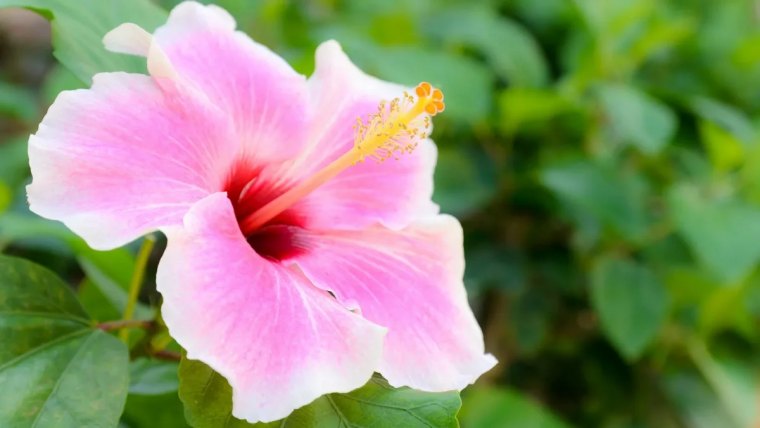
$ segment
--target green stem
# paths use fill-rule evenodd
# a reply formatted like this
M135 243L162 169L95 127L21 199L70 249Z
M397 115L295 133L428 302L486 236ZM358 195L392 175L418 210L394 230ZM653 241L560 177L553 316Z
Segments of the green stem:
M180 361L182 357L180 353L164 350L159 351L151 352L150 356L156 359L168 361Z
M747 421L744 420L742 408L739 407L738 401L734 391L727 386L730 381L726 379L726 375L721 369L703 342L693 339L687 343L687 352L692 361L714 392L718 399L726 410L728 415L736 424L736 426L747 426Z
M135 268L130 283L127 303L124 310L122 320L127 321L131 320L134 314L140 290L143 280L148 259L154 246L155 240L153 235L146 236L138 253L135 263ZM128 342L128 329L123 327L119 333L120 339L126 343Z
M151 328L153 325L153 321L135 320L117 320L113 321L109 321L100 323L96 325L97 328L106 331L110 331L122 329L136 328L147 329Z

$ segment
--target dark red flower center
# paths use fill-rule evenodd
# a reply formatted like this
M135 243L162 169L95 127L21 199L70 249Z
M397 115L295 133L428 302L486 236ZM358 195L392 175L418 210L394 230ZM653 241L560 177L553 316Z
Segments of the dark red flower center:
M239 162L231 171L224 189L233 206L238 224L262 207L284 192L290 187L286 184L278 184L264 178L261 173L261 169L244 162ZM244 231L241 226L241 231L252 248L260 255L274 261L281 261L295 256L303 252L304 248L298 245L296 237L297 229L303 226L305 217L295 209L291 208L282 212L264 224L251 231Z

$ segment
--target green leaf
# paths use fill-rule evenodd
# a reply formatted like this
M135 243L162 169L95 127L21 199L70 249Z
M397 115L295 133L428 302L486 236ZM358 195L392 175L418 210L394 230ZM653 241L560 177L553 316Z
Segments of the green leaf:
M538 87L545 86L549 79L548 66L539 45L530 32L517 22L500 16L492 9L475 3L471 5L449 8L426 20L426 29L434 36L450 44L466 44L474 47L482 52L500 77L508 81L511 86L524 87Z
M510 389L492 388L474 388L463 395L463 408L461 416L462 425L466 427L479 428L501 427L540 428L568 428L568 425L561 421L548 410L516 391Z
M15 242L30 240L45 240L61 243L76 256L77 260L93 286L97 288L97 294L89 289L90 283L79 291L88 295L88 302L95 300L110 306L92 313L123 313L127 298L127 291L134 267L134 256L126 247L107 251L97 251L92 249L80 238L60 223L44 219L31 214L25 215L8 213L0 216L0 243L4 240ZM151 319L154 312L152 308L138 302L135 317L139 319Z
M625 143L632 144L644 153L651 155L660 152L672 138L676 130L677 123L675 114L669 107L633 87L622 85L605 84L598 87L598 93L602 108L608 120L608 132L614 137Z
M690 309L708 299L708 296L721 288L713 279L697 266L691 265L684 266L670 267L663 278L664 283L671 297L671 306L674 310L681 309Z
M97 288L109 305L119 313L123 313L128 299L127 291L134 266L134 256L124 248L102 252L80 247L76 249L79 263L88 278ZM154 315L154 310L138 301L134 315L134 319L152 319Z
M107 52L103 46L102 39L105 34L119 25L128 22L135 23L150 31L166 21L167 13L148 0L0 0L0 7L27 7L40 12L52 21L54 56L66 67L84 82L89 83L94 74L106 71L146 72L145 59Z
M0 113L3 116L20 120L29 123L33 122L37 118L38 112L38 106L34 94L31 90L2 81L0 81Z
M590 216L614 229L628 238L633 239L642 235L645 231L647 222L645 201L646 189L641 177L612 170L612 168L585 160L578 160L550 166L543 169L540 176L542 183L555 193L568 207L570 212L579 216ZM584 218L577 218L577 222L584 222Z
M750 148L745 148L744 152L745 156L743 160L743 165L739 172L740 185L744 195L750 203L760 207L760 186L756 185L760 182L760 143Z
M189 426L184 417L182 404L176 392L159 395L129 395L119 427L122 428L188 428Z
M692 110L704 119L718 125L724 130L732 134L736 139L745 144L749 144L754 143L757 139L757 134L749 117L742 111L735 107L710 98L702 97L696 97L689 102Z
M267 424L250 424L232 417L232 391L226 379L201 362L184 358L180 364L179 375L180 379L179 396L185 406L185 415L189 423L196 428L245 427L313 428L331 426L352 426L363 427L378 426L401 427L458 427L456 416L461 403L458 393L426 393L405 388L393 389L380 377L374 377L364 386L352 392L343 394L334 393L319 398L310 404L298 409L285 419Z
M44 83L41 89L41 93L44 101L47 105L52 104L59 94L64 91L80 89L86 87L82 81L68 69L57 64L47 75Z
M27 177L29 172L27 149L27 137L13 138L4 141L0 146L0 181L4 183L11 189L15 189L24 183Z
M742 164L745 157L744 148L741 142L733 134L714 124L708 121L699 121L699 130L701 139L706 148L712 164L717 171L723 172L728 171Z
M724 329L731 329L737 333L742 333L750 339L754 337L756 329L755 325L756 321L750 312L748 306L748 300L751 291L759 286L757 276L752 276L733 284L719 286L699 302L699 331L704 338Z
M683 185L670 190L668 197L669 204L676 226L696 255L697 259L721 282L728 283L737 281L749 273L760 259L760 242L757 238L760 234L760 209L734 198L712 198L702 194L694 187Z
M136 395L159 395L178 390L178 366L177 362L152 360L145 358L140 358L130 363L130 380L129 393Z
M544 125L549 120L573 110L573 104L555 91L537 89L511 88L504 91L499 98L499 102L502 128L506 134L513 134L526 125L535 124Z
M664 286L654 274L646 267L629 260L613 258L603 258L596 263L593 269L591 281L591 302L600 319L602 329L613 344L627 360L636 360L657 334L666 316L669 299Z
M124 405L128 383L128 354L124 345L114 337L94 328L83 309L67 285L49 271L25 260L0 256L0 369L0 390L4 391L0 406L0 426L15 427L37 426L42 427L107 427L116 425Z
M444 91L446 102L446 110L444 114L450 117L469 122L481 121L488 113L491 106L493 78L488 69L478 62L465 57L417 47L383 47L367 44L354 48L350 45L346 46L351 58L372 74L387 80L401 83L411 87L423 81L428 81Z
M6 211L12 202L13 196L12 192L8 186L4 183L0 181L0 213Z

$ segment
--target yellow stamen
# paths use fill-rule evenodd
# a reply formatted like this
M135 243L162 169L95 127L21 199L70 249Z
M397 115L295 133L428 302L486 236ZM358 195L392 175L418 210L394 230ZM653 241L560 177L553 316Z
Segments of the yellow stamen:
M376 113L369 116L366 121L357 118L355 140L353 148L325 167L296 185L261 208L248 217L241 221L241 229L244 234L251 233L269 221L319 186L349 167L363 161L369 157L381 162L391 157L412 152L420 140L427 138L430 128L430 117L444 111L443 92L424 81L415 88L416 98L405 92L401 98L396 98L389 103L381 102Z

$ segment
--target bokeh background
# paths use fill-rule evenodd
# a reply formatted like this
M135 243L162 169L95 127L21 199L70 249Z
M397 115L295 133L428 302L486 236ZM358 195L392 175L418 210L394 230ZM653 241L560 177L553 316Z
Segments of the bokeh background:
M466 232L467 286L471 303L483 327L487 348L501 363L463 394L462 427L760 428L760 156L760 3L756 0L359 0L219 0L237 18L240 28L287 59L300 73L312 73L314 49L321 40L337 39L356 63L373 75L410 85L426 80L444 88L448 110L436 119L434 138L439 146L435 201L462 221ZM39 219L27 211L23 186L28 180L26 141L60 90L87 86L52 57L50 24L38 15L18 8L0 10L0 250L41 262L69 280L96 319L117 319L134 262L135 246L104 253L95 252L59 224ZM132 389L123 420L123 427L186 427L176 392ZM160 303L150 284L142 294L141 310L148 311ZM160 0L158 4L169 9L178 1Z

